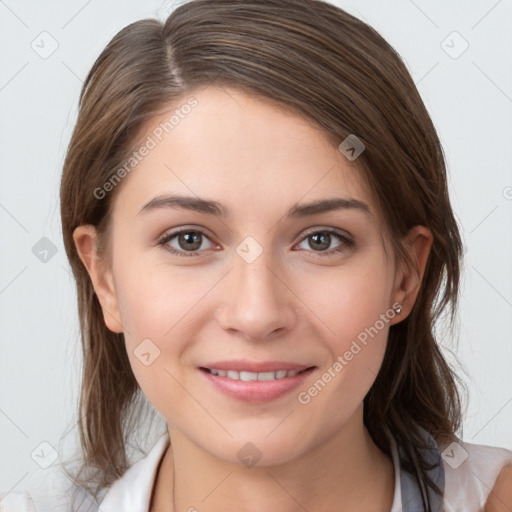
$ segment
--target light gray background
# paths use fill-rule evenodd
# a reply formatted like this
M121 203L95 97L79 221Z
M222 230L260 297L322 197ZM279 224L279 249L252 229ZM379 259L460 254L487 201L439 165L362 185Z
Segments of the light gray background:
M30 455L43 440L58 448L61 437L70 429L77 398L80 359L75 294L61 239L58 198L58 186L65 149L75 120L79 90L89 68L111 37L126 24L144 17L165 17L166 5L156 1L28 1L0 0L0 152L1 172L0 201L0 316L1 320L0 399L0 491L27 489L38 467ZM453 205L460 223L467 250L460 309L458 336L453 340L441 337L448 357L453 350L466 368L470 398L464 426L464 441L512 448L512 124L512 0L447 1L441 0L351 1L339 0L336 4L370 23L397 49L406 62L438 130L446 152ZM44 263L33 254L32 247L45 236L56 246L56 254ZM56 51L44 60L30 46L38 44L41 52L52 48L47 31L58 44ZM466 40L469 48L457 57ZM69 431L67 438L72 439L77 431Z

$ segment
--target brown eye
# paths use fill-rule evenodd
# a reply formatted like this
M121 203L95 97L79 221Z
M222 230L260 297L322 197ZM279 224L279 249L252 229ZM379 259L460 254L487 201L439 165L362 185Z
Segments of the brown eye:
M173 254L186 257L191 256L199 256L199 251L208 248L206 247L202 247L204 240L209 240L205 233L199 230L187 229L184 229L172 232L167 234L159 241L159 245L162 245L167 250ZM176 239L175 245L171 245L169 242L173 241Z
M308 238L310 246L315 249L322 250L328 249L331 243L331 234L323 232L316 234L310 235Z
M322 256L326 255L330 255L334 253L339 253L349 249L355 244L347 237L333 230L318 230L306 234L301 243L307 243L311 252L315 252ZM340 242L332 248L333 239L337 238Z
M177 235L178 245L179 243L180 248L189 251L194 251L199 249L202 241L201 238L202 235L196 232L183 232Z

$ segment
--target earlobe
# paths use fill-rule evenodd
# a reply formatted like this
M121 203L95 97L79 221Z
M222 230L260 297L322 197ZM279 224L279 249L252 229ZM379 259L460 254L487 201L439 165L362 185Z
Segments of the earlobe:
M112 272L100 259L97 254L97 232L95 227L91 225L83 225L76 228L73 233L73 237L78 254L90 277L94 289L102 308L105 323L108 329L115 333L123 333L123 328L119 311L119 307Z
M433 241L433 236L430 230L424 226L418 225L411 229L407 235L405 241L406 249L410 257L410 261L404 264L402 269L397 272L397 277L395 283L395 298L402 306L402 310L399 318L403 319L407 317L414 306L421 284L426 267L430 251Z

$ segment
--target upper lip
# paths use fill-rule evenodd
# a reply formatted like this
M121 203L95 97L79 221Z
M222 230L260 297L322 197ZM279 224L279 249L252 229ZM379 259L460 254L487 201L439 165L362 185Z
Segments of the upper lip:
M202 368L226 370L245 371L259 373L283 370L293 370L300 371L311 367L314 365L303 365L291 362L281 361L269 361L259 362L244 360L231 360L229 361L221 361L209 363L201 366Z

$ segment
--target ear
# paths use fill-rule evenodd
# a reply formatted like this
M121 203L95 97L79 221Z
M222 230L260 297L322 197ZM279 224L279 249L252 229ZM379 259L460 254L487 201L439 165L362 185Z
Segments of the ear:
M412 228L405 237L404 243L407 251L410 255L411 262L405 263L397 270L395 282L394 296L394 300L402 305L402 312L396 316L392 324L399 322L408 316L416 301L422 281L431 247L434 239L430 230L424 226L419 225Z
M73 233L73 237L78 254L90 277L95 291L102 308L105 323L108 329L117 333L122 333L123 330L112 272L97 255L97 232L95 227L91 225L83 225L76 228Z

